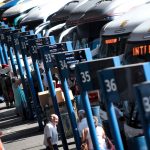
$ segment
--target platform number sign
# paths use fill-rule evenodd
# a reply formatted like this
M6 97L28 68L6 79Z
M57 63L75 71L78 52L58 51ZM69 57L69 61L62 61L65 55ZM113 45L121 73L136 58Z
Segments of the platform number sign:
M20 50L19 37L20 36L19 33L16 33L12 34L13 38L12 36L13 40L14 47L18 49L19 50Z
M29 45L30 48L29 48L31 55L34 61L35 60L39 59L39 56L37 47L35 39L30 40L28 41Z
M19 40L20 39L16 38L14 39L14 43L16 46L19 45Z
M47 63L51 63L52 61L51 54L48 53L47 55L45 52L44 56L46 64Z
M26 32L21 33L21 35L19 39L21 44L21 49L25 49L24 50L27 56L30 56L31 55L30 48L29 40L31 39L35 39L36 37L36 35L30 35L30 32L28 31Z
M63 52L55 54L55 56L58 68L60 69L60 73L62 74L63 79L68 78L69 78L70 73L70 71L72 75L73 71L71 71L71 67L74 71L75 67L75 66L77 63L87 61L88 59L87 55L91 55L90 49L78 49L80 50L76 50L67 52Z
M49 46L42 46L41 48L40 46L40 51L42 58L43 61L47 70L51 68L52 66L53 68L51 55L49 51Z
M45 64L47 68L47 69L57 66L56 63L55 54L59 52L63 52L68 50L67 49L66 43L56 43L58 44L51 45L47 45L39 47L40 53L42 57L43 61L44 63L45 61Z
M113 69L112 70L110 69L103 69L105 70L101 70L97 72L97 73L99 80L100 90L101 90L103 94L105 94L106 99L111 102L116 102L120 100L119 92L118 89L116 80L115 76L115 72L114 74Z
M21 36L19 40L20 40L20 44L21 48L22 49L26 51L27 49L25 41L25 37L23 36Z
M68 68L67 64L65 60L61 60L59 61L61 70L67 69Z
M50 45L50 38L48 37L44 37L40 38L30 39L28 43L29 43L29 46L31 51L31 55L34 60L38 60L36 59L41 60L40 47L47 45L47 46ZM48 64L48 58L50 58L50 56L46 55L45 57L47 61L46 61Z
M106 91L109 93L109 92L113 92L117 91L117 87L115 81L115 79L113 78L111 79L107 80L109 79L104 80L104 82L106 87Z
M85 72L80 72L82 84L83 83L91 82L91 77L89 71L83 71Z
M150 113L150 96L148 97L143 97L142 100L144 109L146 113Z
M32 45L31 47L33 55L37 54L38 52L37 53L37 49L36 45Z
M8 43L11 42L12 39L10 35L7 35L7 39Z
M7 28L4 28L0 29L0 39L2 43L5 43L6 41L5 35L6 33L9 29L8 28L6 29Z
M6 32L5 35L6 42L8 47L11 47L12 45L12 41L11 32L13 31L10 30Z
M3 41L5 38L3 33L1 33L1 40Z
M12 34L16 33L20 30L10 30L10 29L5 33L5 37L6 41L8 47L12 47L13 45L13 39L15 38L12 38Z
M26 49L26 46L25 42L21 42L21 47L22 49Z
M148 82L146 82L142 84L135 85L136 93L137 97L136 95L137 98L138 106L143 112L141 112L141 114L145 121L150 123L150 83Z
M39 47L45 45L50 45L50 41L49 37L41 37L43 38L39 38L35 39L36 45Z

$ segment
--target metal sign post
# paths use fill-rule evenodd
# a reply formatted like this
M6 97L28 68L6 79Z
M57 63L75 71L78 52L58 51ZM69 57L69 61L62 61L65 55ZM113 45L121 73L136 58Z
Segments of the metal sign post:
M28 41L30 49L32 60L35 72L36 72L37 77L38 81L39 89L40 92L44 91L44 89L42 81L40 74L40 72L37 61L37 60L41 59L39 57L38 47L40 46L54 44L54 38L53 36L47 37L40 38L42 37L37 35L38 38L37 39L33 39Z
M76 71L77 81L80 87L81 91L81 95L84 107L87 115L87 119L91 136L93 144L95 150L99 150L100 149L99 146L97 139L95 127L93 120L93 117L89 100L88 96L87 91L91 91L94 90L99 89L98 83L98 79L96 75L96 72L99 70L110 67L118 65L120 65L120 57L112 57L110 58L100 59L92 61L80 63L76 65ZM122 146L118 146L122 149L119 150L123 150ZM119 131L119 128L118 129Z
M6 45L7 41L5 36L6 32L10 30L7 25L5 28L1 28L0 30L1 42L1 46L3 51L4 57L6 64L8 64L8 60L7 49Z
M120 98L123 101L127 99L128 101L131 99L132 99L131 103L135 98L133 92L133 84L137 84L146 81L149 77L150 72L148 68L150 67L149 63L145 63L144 67L143 64L139 64L129 65L115 68L109 68L98 72L100 88L101 89L103 93L107 104L107 108L109 113L112 130L116 148L120 150L122 146L121 140L119 132L117 125L116 127L117 122L112 102L119 102Z
M29 67L27 59L27 45L26 45L28 41L29 36L31 38L37 38L37 35L29 35L33 33L32 31L26 34L29 34L25 36L25 35L20 37L18 40L18 41L17 45L19 49L21 44L21 51L24 62L25 67L27 75L28 81L30 88L32 96L34 106L38 122L40 130L41 129L43 129L42 117L40 111L38 101L36 94L36 92L34 88L34 85L31 73ZM14 36L14 40L17 40L18 36L16 36L18 35Z
M0 56L1 64L6 64L4 59L3 50L2 52L2 47L0 45Z
M4 26L3 28L0 28L0 42L1 40L0 48L0 52L1 62L2 64L6 64L7 59L6 61L6 54L5 56L4 51L2 45L3 41L5 38L4 39L3 29L4 31L7 27Z
M138 101L138 106L141 118L141 119L143 126L145 136L148 149L150 149L150 82L146 82L144 83L135 85L136 97L137 103Z
M52 75L50 69L51 68L56 65L56 61L54 56L54 52L55 53L63 51L67 51L67 49L70 49L71 43L69 42L67 43L59 43L52 45L48 46L44 46L40 48L40 51L44 65L45 70L47 78L49 89L49 90L52 100L54 108L55 111L58 116L59 116L60 120L60 129L62 133L61 135L62 139L63 146L65 150L69 149L68 148L67 142L66 140L65 133L64 131L62 122L61 117L59 110L59 105L58 107L57 101L56 94L53 82Z
M5 59L7 65L8 63L8 57L7 52L7 48L5 44L6 43L1 43L2 48L4 53L4 57Z
M119 128L118 124L117 119L114 108L112 101L120 99L119 98L119 96L117 92L115 91L117 91L117 87L115 83L114 82L114 76L112 72L104 72L104 74L102 74L102 78L99 74L100 78L101 77L99 82L101 86L100 86L101 88L100 89L102 92L106 103L109 120L110 125L111 123L111 128L112 134L115 144L117 150L124 150L122 141Z
M16 29L12 27L11 26L10 30L8 30L5 34L6 42L8 50L8 55L9 55L12 67L14 76L17 76L17 70L15 64L13 53L13 47L12 49L13 46L12 39L11 35L13 31L11 31Z
M10 31L10 32L9 36L10 35L9 39L11 39L11 45L12 43L10 50L10 55L13 62L14 59L12 50L14 50L16 56L16 60L17 62L20 75L23 87L23 88L27 102L28 106L29 116L28 115L29 119L33 119L33 113L31 108L31 104L29 98L29 96L25 80L24 75L24 74L21 63L19 54L18 49L15 45L13 39L14 41L13 34L14 34L18 32L20 32L17 28L17 30L13 28L12 27L12 31Z
M71 123L74 136L76 144L77 149L80 149L81 141L80 142L79 132L78 132L76 120L74 110L71 101L69 93L69 90L67 80L69 77L69 67L70 65L74 65L79 62L88 61L86 60L91 60L92 58L91 54L90 49L81 49L79 50L75 50L70 52L66 52L58 53L55 55L56 60L58 69L59 70L59 74L61 81L62 86L65 98L67 107L68 110Z

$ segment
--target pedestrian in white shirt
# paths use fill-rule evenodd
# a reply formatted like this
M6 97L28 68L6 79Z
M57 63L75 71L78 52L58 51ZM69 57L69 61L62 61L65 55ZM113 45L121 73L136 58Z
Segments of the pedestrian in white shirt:
M86 115L84 110L79 110L78 113L79 122L78 123L78 129L80 137L82 137L82 133L83 129L88 127L88 125Z
M44 145L46 146L46 150L58 150L58 145L57 147L58 141L58 135L57 126L59 118L58 117L56 114L52 114L50 117L50 122L47 123L44 129Z

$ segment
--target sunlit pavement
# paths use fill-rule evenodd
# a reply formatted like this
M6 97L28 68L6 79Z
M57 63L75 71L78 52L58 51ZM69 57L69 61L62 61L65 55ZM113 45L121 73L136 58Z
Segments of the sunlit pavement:
M4 144L6 150L44 150L45 146L43 146L43 131L39 131L38 125L36 121L28 122L30 121L22 121L22 119L16 115L15 110L15 108L11 108L7 109L6 110L5 103L0 103L0 130L4 131L3 132L3 135L2 140ZM129 138L130 137L135 136L141 133L142 133L141 129L135 129L125 124L125 132ZM102 119L103 120L107 119L107 116L105 112L101 110L100 114ZM75 150L75 144L73 144L68 146L69 148L69 150ZM75 139L71 138L66 140L69 143L73 143ZM63 150L61 141L59 141L59 150Z
M38 125L36 122L22 121L22 119L15 114L15 108L11 108L7 109L6 110L5 103L1 103L0 106L0 130L4 131L3 132L3 135L2 140L4 144L5 149L8 150L44 150L45 146L43 146L43 131L39 131ZM75 145L70 145L69 148L71 150L75 149ZM68 139L69 142L73 140L74 139ZM62 146L58 149L62 150L63 149ZM59 141L59 145L61 145L61 141Z

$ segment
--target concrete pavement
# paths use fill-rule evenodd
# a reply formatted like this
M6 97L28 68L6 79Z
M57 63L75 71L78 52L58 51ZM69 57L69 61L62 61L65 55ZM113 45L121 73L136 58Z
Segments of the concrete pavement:
M5 149L8 150L44 150L45 146L43 146L43 131L39 131L37 122L31 121L33 122L26 121L22 121L22 119L15 114L15 108L11 108L7 109L5 107L5 103L1 103L0 106L0 130L4 131L3 132L2 140L4 144ZM74 149L75 150L75 146L74 144L69 146L69 149L72 150ZM63 150L62 146L60 146L59 150ZM69 139L68 142L73 141L73 139ZM59 141L59 145L61 145L61 141Z
M3 132L3 135L2 140L4 144L6 150L44 150L45 146L43 146L43 131L39 131L38 125L36 121L31 121L33 122L27 121L22 121L22 119L15 114L15 108L11 108L7 109L6 110L5 103L0 103L0 130L4 131ZM142 133L142 130L140 129L135 129L131 127L129 127L126 123L125 126L124 125L126 135L129 139L129 137L137 136L137 135ZM107 116L105 112L101 111L100 113L102 120L108 119L107 118ZM75 144L71 144L73 145L69 145L69 150L75 150ZM60 140L59 142L59 146L60 144L59 150L63 150L62 144ZM67 139L68 143L73 142L74 142L74 139L72 137L71 139Z

